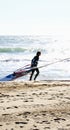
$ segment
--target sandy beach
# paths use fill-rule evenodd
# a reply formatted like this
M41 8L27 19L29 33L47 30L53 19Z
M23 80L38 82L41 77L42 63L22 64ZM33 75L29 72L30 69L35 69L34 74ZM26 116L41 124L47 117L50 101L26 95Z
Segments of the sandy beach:
M0 130L70 130L70 81L31 81L24 82L22 81L20 82L15 81L11 82L6 82L0 83Z

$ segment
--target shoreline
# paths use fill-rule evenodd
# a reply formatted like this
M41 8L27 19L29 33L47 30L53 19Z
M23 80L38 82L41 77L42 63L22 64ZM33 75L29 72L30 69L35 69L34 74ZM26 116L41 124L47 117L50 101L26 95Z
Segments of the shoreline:
M3 130L70 130L70 80L48 80L44 81L14 81L4 82L0 82L0 129Z

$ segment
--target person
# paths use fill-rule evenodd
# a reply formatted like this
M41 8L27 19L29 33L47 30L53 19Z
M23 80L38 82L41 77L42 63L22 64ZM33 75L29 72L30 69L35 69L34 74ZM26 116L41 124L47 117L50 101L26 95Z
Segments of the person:
M31 61L31 67L34 67L34 70L33 68L30 76L30 79L28 80L32 80L33 75L36 70L36 73L34 79L35 81L36 79L39 74L39 69L37 67L39 59L39 57L41 54L41 52L39 50L36 54L36 56L34 56L34 57ZM36 68L35 69L35 67L36 67Z

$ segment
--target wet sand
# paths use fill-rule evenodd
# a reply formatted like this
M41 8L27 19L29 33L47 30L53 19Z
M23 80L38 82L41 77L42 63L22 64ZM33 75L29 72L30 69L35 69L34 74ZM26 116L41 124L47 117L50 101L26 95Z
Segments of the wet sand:
M6 82L0 83L0 130L70 130L70 81L40 81L36 82L32 81L22 82L18 82L14 81L16 82Z

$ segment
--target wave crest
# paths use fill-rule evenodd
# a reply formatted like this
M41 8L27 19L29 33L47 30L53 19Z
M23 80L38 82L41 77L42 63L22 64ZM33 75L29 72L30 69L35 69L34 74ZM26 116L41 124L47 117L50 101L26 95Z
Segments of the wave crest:
M27 51L32 52L37 52L39 50L43 52L47 51L46 50L42 48L43 49L39 48L25 48L21 47L23 48L19 47L13 48L7 47L5 48L0 48L0 53L10 53L15 52L13 53L18 52L23 52Z

